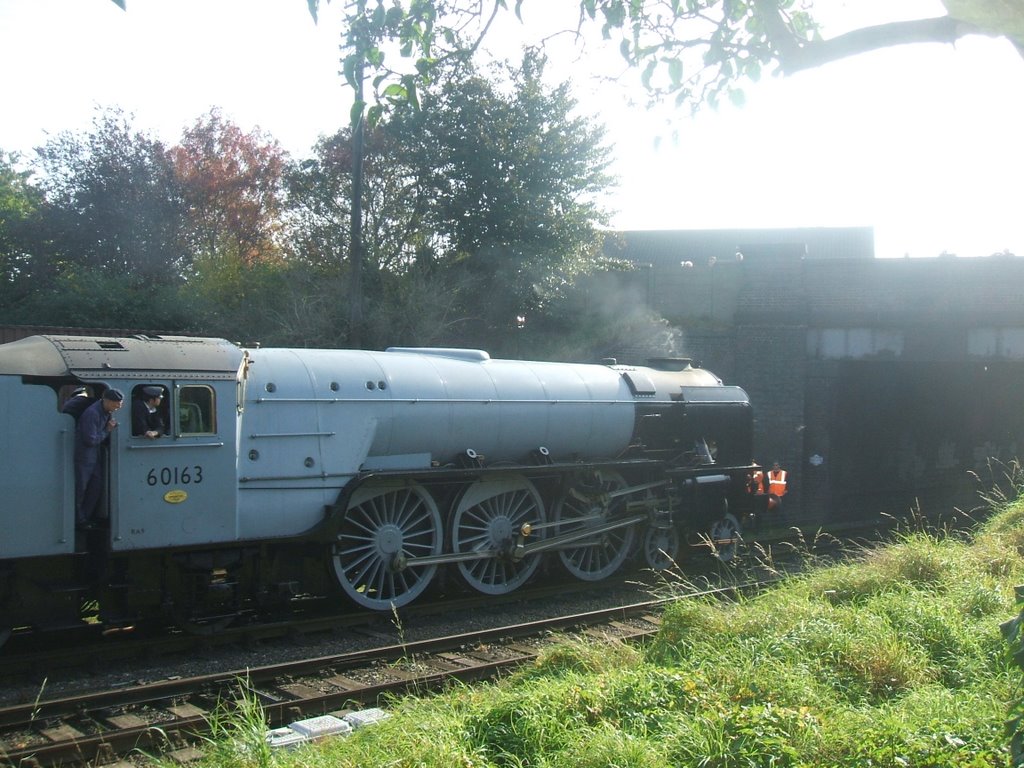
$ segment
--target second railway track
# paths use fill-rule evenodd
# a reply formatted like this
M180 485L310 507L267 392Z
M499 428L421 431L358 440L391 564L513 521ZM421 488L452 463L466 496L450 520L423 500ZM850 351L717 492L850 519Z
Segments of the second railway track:
M151 753L194 751L218 710L246 694L258 702L269 727L278 727L304 718L375 705L384 694L435 690L456 680L468 682L489 679L535 659L542 649L569 631L611 640L639 640L657 632L661 599L627 605L357 651L94 692L0 708L0 764L5 766L102 765L135 750ZM741 586L696 593L691 596L734 595Z

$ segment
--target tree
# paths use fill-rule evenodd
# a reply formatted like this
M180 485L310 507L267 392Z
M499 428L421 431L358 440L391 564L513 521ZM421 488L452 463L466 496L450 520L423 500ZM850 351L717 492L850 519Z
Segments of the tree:
M42 250L40 240L39 213L43 200L42 194L30 183L31 171L18 169L20 157L0 152L0 305L7 312L42 281L39 271L45 271L45 265L39 257Z
M356 150L351 128L344 128L332 136L321 138L313 148L313 155L292 167L286 175L288 194L288 238L294 248L290 257L326 270L349 272L352 266L346 259L351 231L349 227L353 203L352 155ZM407 260L415 235L412 213L417 207L416 198L419 182L407 162L408 150L400 145L399 139L383 125L378 125L366 132L363 140L364 176L360 205L364 234L364 270L368 276L380 271L398 272Z
M479 72L468 65L452 63L435 69L435 83L421 91L419 108L400 104L366 133L363 209L366 297L373 300L375 322L364 340L381 331L425 344L456 336L465 344L502 336L519 315L536 313L580 274L592 268L602 238L597 228L607 220L598 200L612 182L605 172L609 151L602 145L603 129L575 113L576 104L566 83L552 88L543 83L544 58L530 53L519 67L501 67L495 72ZM304 162L289 175L291 225L302 261L327 266L345 246L345 222L350 213L352 134L346 129L318 143L314 158ZM381 323L386 314L392 326Z
M281 258L277 237L280 217L283 176L286 154L277 142L262 134L258 129L245 133L236 125L223 118L219 110L213 109L185 132L180 143L169 152L180 185L190 224L185 237L196 258L230 260L243 267Z
M576 102L567 83L551 88L544 84L545 59L532 51L518 68L506 67L491 76L471 71L421 95L421 109L399 109L386 128L395 135L405 163L416 169L422 194L418 262L429 256L441 266L460 297L465 319L462 337L468 343L501 336L500 332L516 327L517 319L540 311L579 275L593 269L602 238L597 228L608 222L599 200L614 181L606 173L610 151L603 144L604 130L588 118L575 116Z
M366 0L348 0L344 17L342 72L353 93L350 123L353 150L351 154L352 184L349 249L350 273L350 330L353 346L360 346L363 322L363 291L364 253L362 204L363 182L364 138L367 125L375 125L383 111L382 102L417 104L417 84L427 81L435 65L447 57L435 57L435 27L440 17L446 21L441 37L449 47L448 54L463 59L470 56L476 45L463 45L461 31L481 13L482 4L464 9L461 0L448 1L412 0L408 8L396 1L387 9L380 0L370 9ZM413 69L395 70L386 62L385 44L398 41L401 58L414 59ZM368 69L374 72L372 83L376 103L368 109L365 92ZM319 0L308 0L308 7L315 22L318 16ZM495 0L490 16L492 20L506 0Z
M131 117L118 110L107 110L94 117L93 130L86 134L63 132L37 150L36 164L41 171L38 184L46 199L41 211L42 225L49 235L49 258L55 270L95 270L123 274L141 284L176 284L189 260L181 239L184 218L183 199L164 144L133 128Z

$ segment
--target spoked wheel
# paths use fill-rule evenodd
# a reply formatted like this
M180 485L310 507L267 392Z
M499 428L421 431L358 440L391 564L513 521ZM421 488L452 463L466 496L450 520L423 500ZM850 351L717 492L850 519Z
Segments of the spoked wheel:
M635 537L635 526L601 530L610 520L614 512L623 508L623 499L609 499L608 492L627 487L623 476L613 472L594 472L590 483L573 486L560 499L555 511L556 535L571 534L593 529L593 534L569 544L559 551L559 558L568 571L578 579L592 581L604 579L620 568L631 552Z
M680 545L680 539L677 529L673 527L658 528L654 527L649 527L645 534L643 545L645 562L649 567L656 570L664 570L676 564Z
M739 521L731 513L726 513L723 517L714 522L710 527L709 534L713 554L721 561L728 562L736 555L738 540L742 537Z
M399 487L391 486L361 488L353 494L332 551L332 562L337 580L346 594L358 604L371 610L389 610L409 604L426 589L436 572L437 565L407 565L408 558L437 555L441 553L443 541L441 518L433 498L421 485L414 485Z
M471 587L484 594L505 594L519 587L533 575L540 563L540 553L524 556L517 549L524 526L537 527L545 521L543 503L533 484L522 476L479 480L467 488L459 501L452 522L452 547L455 554L478 553L480 557L458 562L458 568L462 576Z

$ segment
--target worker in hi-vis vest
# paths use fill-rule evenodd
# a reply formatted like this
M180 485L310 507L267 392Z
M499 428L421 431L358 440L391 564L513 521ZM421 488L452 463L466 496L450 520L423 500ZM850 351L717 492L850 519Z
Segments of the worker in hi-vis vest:
M781 511L781 500L787 491L787 472L780 468L779 462L775 461L767 474L769 501L769 510Z
M760 530L765 514L769 508L769 501L767 481L765 472L752 460L752 469L747 478L747 492L752 495L750 512L745 524L751 531Z
M748 493L759 495L766 493L765 479L763 471L759 468L753 471L749 476L748 481Z

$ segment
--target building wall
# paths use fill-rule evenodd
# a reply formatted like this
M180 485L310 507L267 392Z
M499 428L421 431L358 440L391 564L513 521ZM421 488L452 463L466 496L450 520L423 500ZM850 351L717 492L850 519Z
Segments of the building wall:
M649 305L681 330L681 351L749 393L755 410L755 460L766 464L777 459L790 471L791 493L786 509L792 520L841 521L876 513L903 515L913 506L959 504L963 510L976 503L977 475L984 475L990 457L1007 462L1024 448L1024 389L1014 383L1024 380L1024 259L1006 257L875 260L865 231L786 230L737 233L625 233L626 253L643 267L624 280L644 280Z

